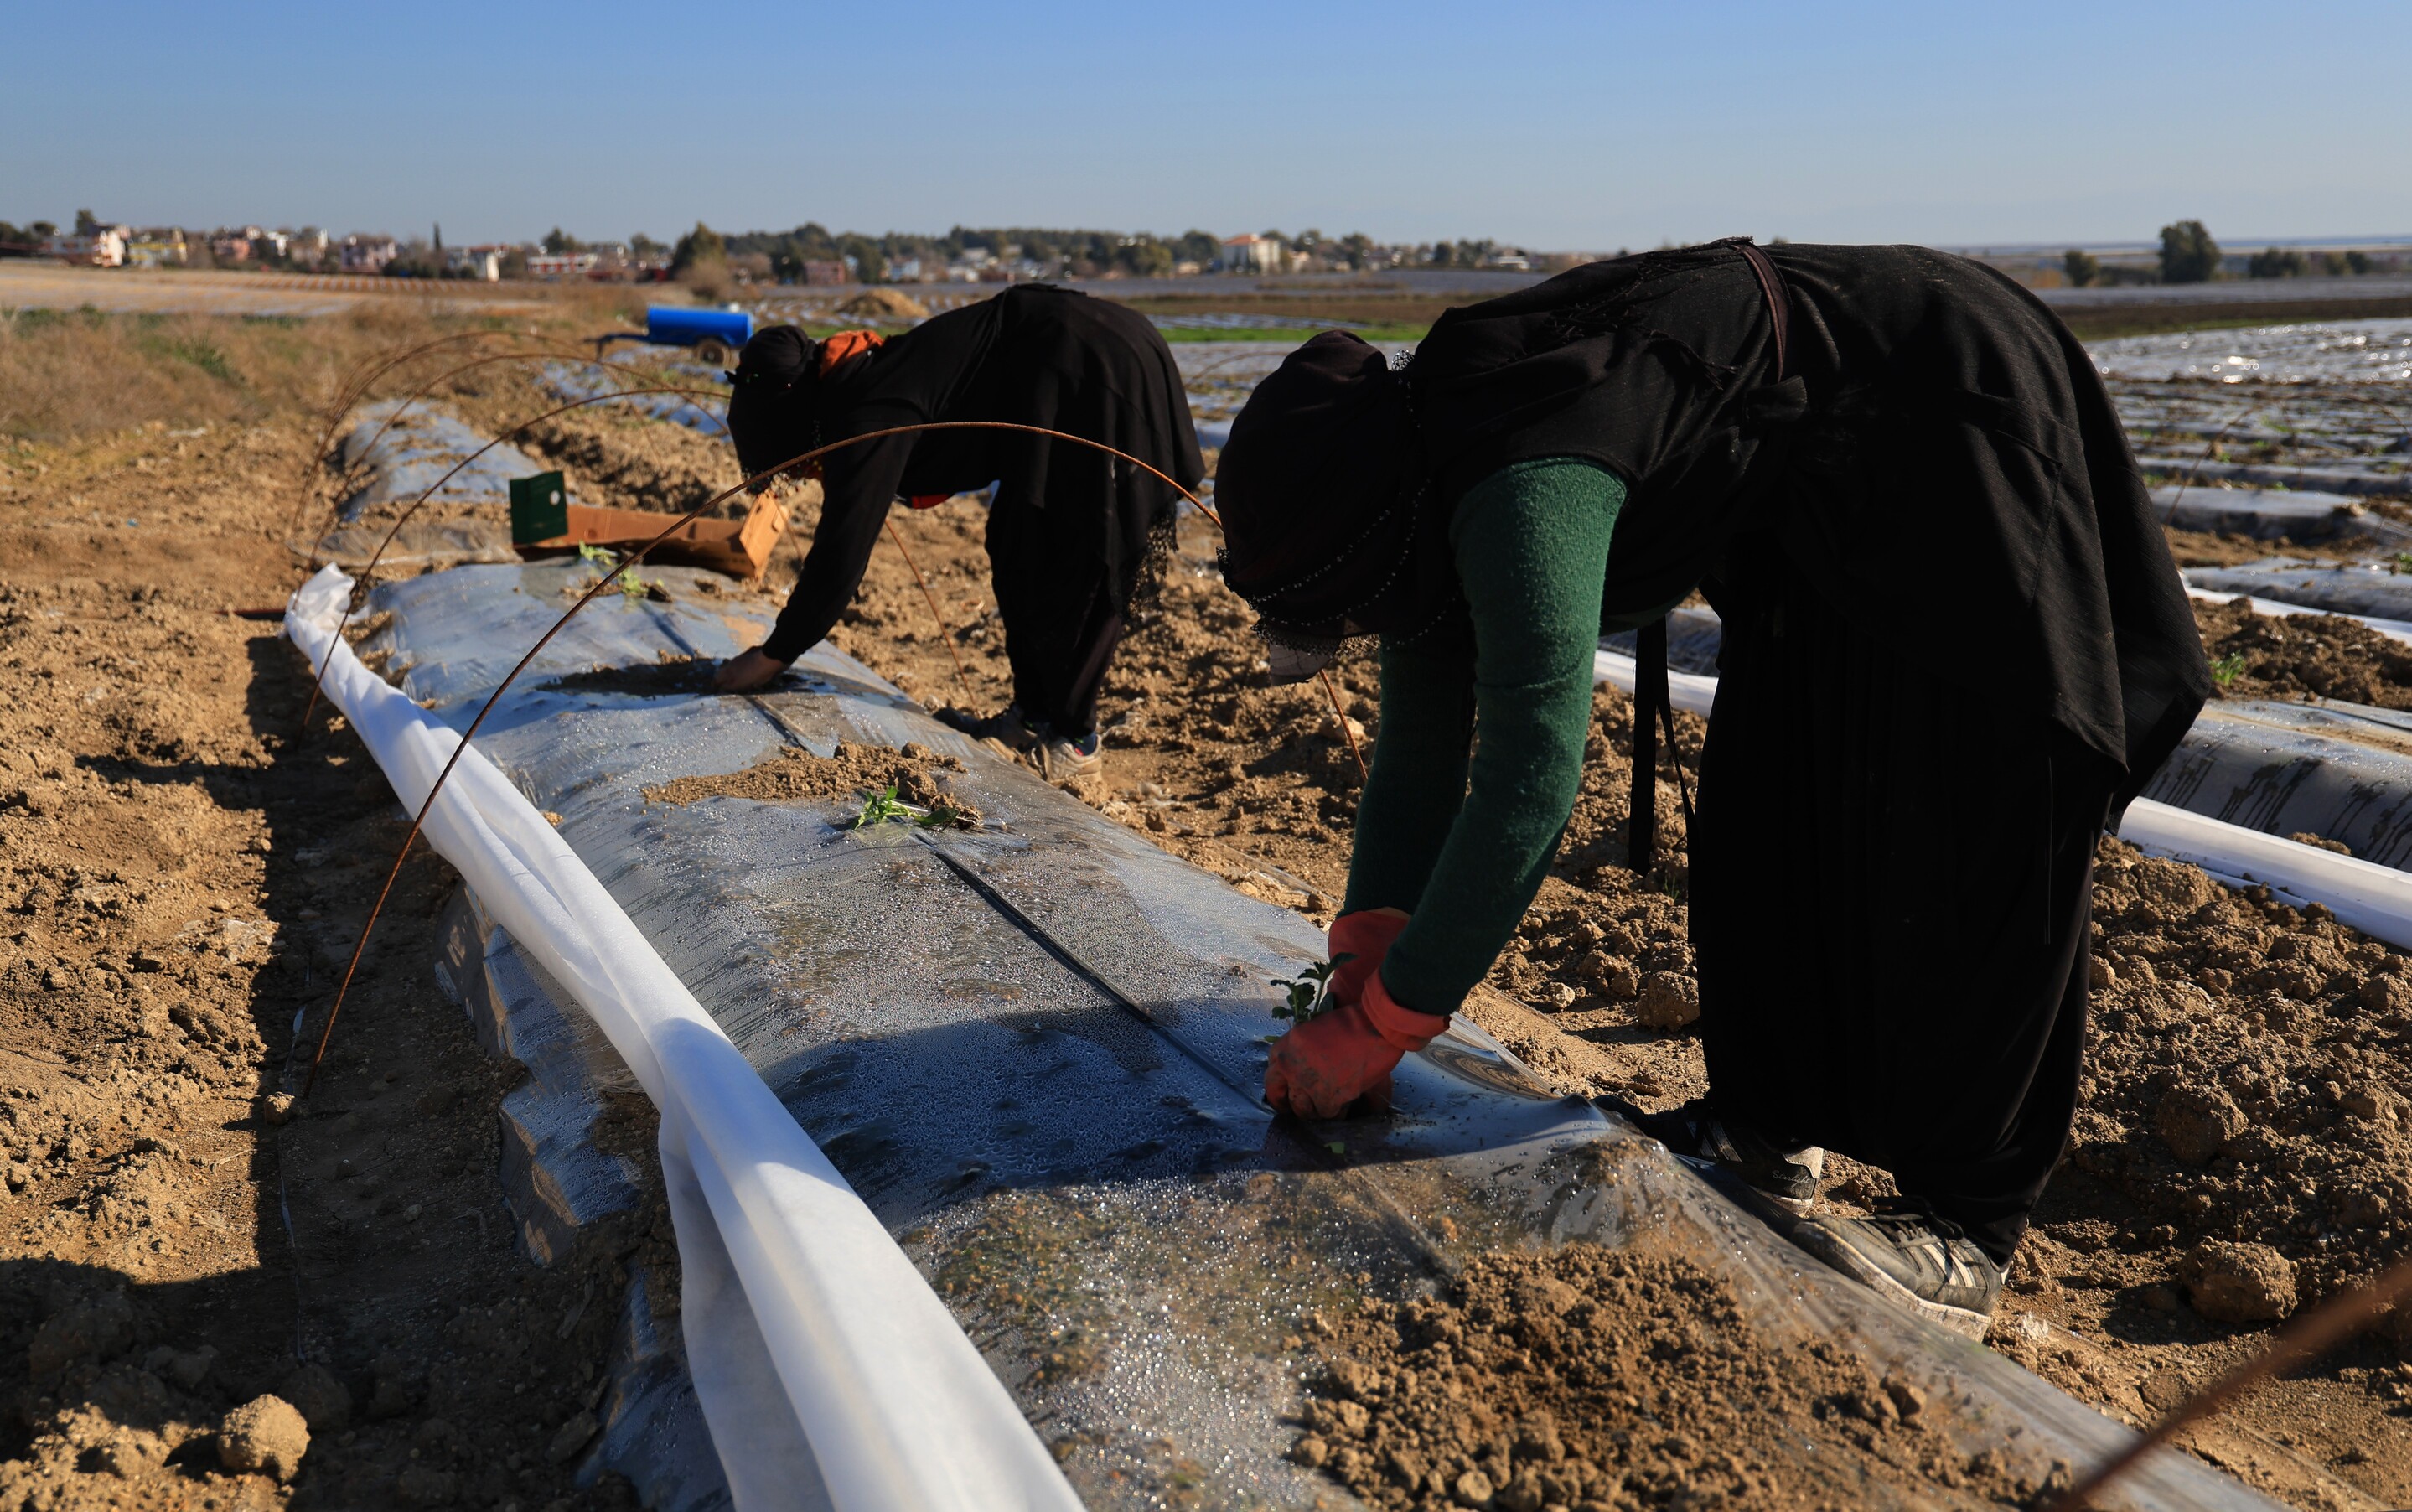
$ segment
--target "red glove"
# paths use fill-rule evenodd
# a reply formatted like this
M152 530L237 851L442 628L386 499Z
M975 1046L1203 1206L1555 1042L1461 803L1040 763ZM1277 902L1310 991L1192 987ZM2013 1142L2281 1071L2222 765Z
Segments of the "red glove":
M1359 910L1336 917L1328 933L1327 960L1338 962L1328 980L1328 991L1338 1005L1354 1005L1360 1001L1366 981L1375 975L1387 950L1409 921L1407 916L1396 910ZM1350 959L1341 963L1344 955Z
M1362 1096L1376 1110L1389 1108L1392 1071L1405 1053L1420 1049L1448 1028L1449 1018L1419 1013L1400 1006L1391 998L1377 973L1364 979L1361 998L1293 1028L1273 1044L1266 1073L1266 1097L1272 1107L1309 1119L1335 1119Z

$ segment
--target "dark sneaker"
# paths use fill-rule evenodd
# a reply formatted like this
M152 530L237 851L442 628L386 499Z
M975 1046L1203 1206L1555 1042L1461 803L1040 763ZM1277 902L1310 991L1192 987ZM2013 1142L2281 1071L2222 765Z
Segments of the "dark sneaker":
M1026 720L1020 706L1016 704L994 715L982 717L954 707L942 708L934 716L940 722L978 741L993 740L1012 753L1028 752L1038 744L1045 728Z
M1863 1217L1822 1216L1807 1220L1791 1234L1794 1240L1822 1261L1864 1284L1907 1305L1955 1332L1982 1340L2003 1285L2004 1270L1955 1224L1916 1208L1906 1206Z
M1823 1151L1816 1146L1787 1151L1772 1143L1744 1123L1717 1114L1703 1098L1663 1113L1640 1115L1634 1121L1681 1158L1726 1171L1790 1213L1806 1214L1815 1197L1823 1168Z

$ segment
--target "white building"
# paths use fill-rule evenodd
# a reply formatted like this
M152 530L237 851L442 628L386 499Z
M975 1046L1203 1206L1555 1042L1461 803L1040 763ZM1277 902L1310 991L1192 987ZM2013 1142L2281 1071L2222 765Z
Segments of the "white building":
M44 245L45 255L71 264L108 268L121 267L125 263L127 242L132 234L129 228L122 226L103 226L87 234L55 234L47 239Z
M1283 271L1287 259L1280 242L1276 240L1251 233L1226 240L1217 265L1221 272L1243 273L1269 273Z
M398 254L397 243L390 237L355 235L347 235L340 245L340 265L343 272L380 274Z

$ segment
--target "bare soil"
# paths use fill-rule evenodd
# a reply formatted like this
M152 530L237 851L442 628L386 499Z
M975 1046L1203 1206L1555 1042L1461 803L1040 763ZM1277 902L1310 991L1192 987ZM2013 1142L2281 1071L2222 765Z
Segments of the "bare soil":
M2310 614L2280 617L2257 613L2248 604L2193 601L2219 697L2295 700L2324 698L2394 709L2412 709L2412 647L2392 639L2346 616Z
M1377 1303L1329 1330L1325 1370L1290 1457L1338 1478L1373 1506L1432 1512L1468 1506L1530 1512L1552 1506L1591 1512L1658 1507L1762 1508L1776 1512L1865 1506L2025 1505L2046 1487L2012 1478L1993 1451L1964 1457L1942 1425L1952 1410L1905 1378L1876 1379L1858 1358L1823 1337L1772 1337L1748 1320L1723 1282L1684 1257L1576 1244L1542 1255L1493 1255L1477 1260L1439 1296L1397 1306ZM2060 1468L2050 1484L2065 1490L2071 1467Z

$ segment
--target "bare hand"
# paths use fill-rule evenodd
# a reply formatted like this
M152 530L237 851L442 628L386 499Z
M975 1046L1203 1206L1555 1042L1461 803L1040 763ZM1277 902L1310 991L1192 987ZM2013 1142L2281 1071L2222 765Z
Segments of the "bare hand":
M740 693L751 691L766 685L786 670L787 664L768 656L757 646L722 663L713 673L713 686L718 692Z

